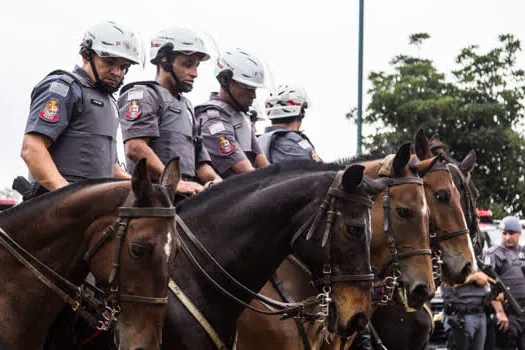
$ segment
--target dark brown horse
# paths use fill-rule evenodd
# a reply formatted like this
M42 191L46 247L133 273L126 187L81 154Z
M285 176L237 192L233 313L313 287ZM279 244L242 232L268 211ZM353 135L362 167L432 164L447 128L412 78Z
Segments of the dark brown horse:
M118 181L110 179L90 180L78 183L41 196L0 213L0 227L7 235L1 234L0 262L0 337L6 349L12 350L41 349L50 326L64 306L66 301L72 308L76 308L80 299L75 286L80 285L90 270L97 279L108 283L106 287L109 317L117 317L117 341L121 349L158 349L161 339L161 331L166 312L166 293L168 282L168 262L174 257L176 234L174 220L175 214L170 197L179 180L178 161L170 162L162 177L162 185L151 186L144 159L138 163L131 181Z
M276 164L249 174L235 177L181 204L178 209L181 217L211 254L226 270L249 289L258 291L271 276L289 253L295 252L313 273L313 279L322 281L320 287L314 289L314 295L328 293L332 296L325 325L329 331L349 335L366 323L366 315L370 310L370 281L341 277L326 284L326 273L352 275L369 273L370 218L368 208L358 198L381 192L385 187L363 177L363 166L353 166L344 171L343 181L337 190L331 185L341 167L300 161ZM170 276L190 298L211 325L226 348L231 348L236 335L236 321L245 306L233 301L201 274L186 254L178 254ZM216 349L216 344L177 298L170 296L169 310L164 330L164 348L169 349ZM200 250L192 248L210 275L226 289L233 292L245 302L250 302L252 297L218 270ZM332 202L336 206L325 215L317 215L323 202L325 207ZM306 224L310 227L309 234L293 235ZM318 225L310 225L312 218L318 218ZM338 196L331 199L327 201L327 192ZM331 247L328 251L323 246L323 241ZM181 238L189 241L182 232ZM296 236L294 245L289 244Z
M395 278L397 283L403 288L403 300L409 307L418 308L434 294L434 287L430 254L430 243L428 227L429 221L423 183L420 178L415 178L413 172L409 167L410 153L410 143L400 148L388 167L381 159L364 163L366 175L377 179L380 173L388 172L389 176L382 180L391 184L383 194L376 197L374 206L371 211L372 224L371 262L378 272L387 277ZM305 323L306 331L301 337L295 321L280 321L276 318L265 317L246 311L238 322L239 332L238 349L301 349L309 347L316 349L319 344L318 330L315 324ZM283 262L277 274L284 283L284 288L294 298L301 298L312 292L307 282L312 278L304 267L295 260ZM262 291L273 297L281 297L273 285L268 283ZM429 164L422 164L418 170L426 171ZM310 339L304 346L306 336ZM389 213L385 217L385 207ZM395 297L390 293L388 299Z

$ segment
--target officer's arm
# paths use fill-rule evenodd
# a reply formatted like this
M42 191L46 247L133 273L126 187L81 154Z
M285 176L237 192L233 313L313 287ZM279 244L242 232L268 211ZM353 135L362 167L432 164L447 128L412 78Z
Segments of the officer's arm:
M29 170L37 182L44 186L47 190L52 191L68 185L68 183L65 178L61 175L51 157L48 148L52 143L52 139L45 135L34 133L29 133L24 135L21 153L22 158L26 164Z
M255 163L255 167L258 168L262 168L270 165L270 164L267 158L261 149L256 137L255 134L252 134L252 141L251 145L252 147L252 151L256 154Z
M114 166L114 177L118 179L131 179L131 175L126 171L117 163Z
M162 173L164 169L164 165L149 145L149 138L134 138L126 141L125 144L125 150L126 154L129 158L135 162L138 162L141 158L146 158L147 162L147 166L150 176L152 180L159 180Z
M264 153L260 153L262 154L258 154L255 159L255 166L256 168L260 168L265 167L270 165L270 164Z
M239 174L249 172L255 170L251 164L249 160L243 160L241 161L236 163L230 168L235 174Z
M492 300L492 305L496 313L497 320L497 324L500 330L504 331L504 332L508 330L509 325L509 321L507 316L503 308L501 301L497 300Z
M197 175L200 180L204 183L210 182L210 181L214 183L218 183L222 181L222 179L208 163L201 163L199 167L197 169Z

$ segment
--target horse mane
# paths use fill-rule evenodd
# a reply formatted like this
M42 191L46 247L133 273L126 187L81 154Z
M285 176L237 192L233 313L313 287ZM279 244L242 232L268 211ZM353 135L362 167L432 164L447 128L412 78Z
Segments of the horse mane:
M267 187L269 181L274 182L278 181L283 177L299 172L308 172L337 171L343 169L345 165L333 163L320 163L309 160L290 160L277 163L264 168L258 169L255 171L233 176L205 191L203 191L192 197L182 201L178 206L181 210L186 210L200 202L216 196L218 190L222 193L230 193L234 191L239 191L240 188L245 188L256 185L262 187Z
M17 216L21 212L28 210L48 207L49 203L55 202L73 193L90 186L113 182L127 181L111 178L102 178L100 179L86 179L50 192L41 195L33 199L26 201L0 212L0 219Z
M372 161L385 158L389 153L386 153L382 151L381 152L369 151L371 152L356 155L351 157L343 157L336 160L332 163L342 166L348 165L350 164L363 162ZM396 152L391 152L394 153Z

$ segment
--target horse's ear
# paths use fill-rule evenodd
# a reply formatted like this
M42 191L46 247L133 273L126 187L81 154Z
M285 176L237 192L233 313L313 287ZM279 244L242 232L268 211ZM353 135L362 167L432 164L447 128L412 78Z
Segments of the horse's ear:
M181 177L180 174L179 158L175 157L170 160L165 167L160 179L160 183L163 187L167 188L171 201L173 202L175 198L176 189Z
M416 154L420 160L424 160L430 157L430 148L429 141L425 134L425 132L421 129L420 128L416 134L415 141L415 148Z
M343 190L348 193L356 193L357 189L361 184L363 180L364 174L363 174L365 167L361 165L350 165L345 171L342 177L342 182Z
M150 179L146 163L146 158L141 158L136 164L132 176L131 183L133 192L137 200L138 206L142 205L146 206L151 204L152 200L151 200L153 193L153 186Z
M402 170L406 167L410 159L410 152L411 144L409 143L404 143L398 150L392 162L392 169L394 170L395 174L401 174Z
M476 160L476 154L474 150L471 150L468 154L459 165L460 170L465 174L466 174L473 170L475 166Z

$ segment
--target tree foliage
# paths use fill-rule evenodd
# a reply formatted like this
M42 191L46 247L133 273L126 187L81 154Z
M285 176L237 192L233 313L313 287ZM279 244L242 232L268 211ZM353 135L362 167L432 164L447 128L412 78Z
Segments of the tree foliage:
M521 50L521 43L515 36L507 34L499 36L497 47L483 53L478 46L473 45L462 49L456 58L456 68L447 79L444 73L438 71L431 60L402 54L394 57L391 63L394 72L390 74L383 72L372 72L369 77L373 87L368 91L371 97L364 122L374 125L378 131L366 138L365 145L372 149L390 148L412 139L419 128L423 128L429 135L438 133L443 141L449 144L452 153L459 161L473 148L477 154L477 165L473 178L480 191L479 207L498 207L517 214L525 214L524 154L525 140L517 129L524 120L525 72L516 66L517 55ZM410 43L419 47L430 35L423 33L410 36Z

